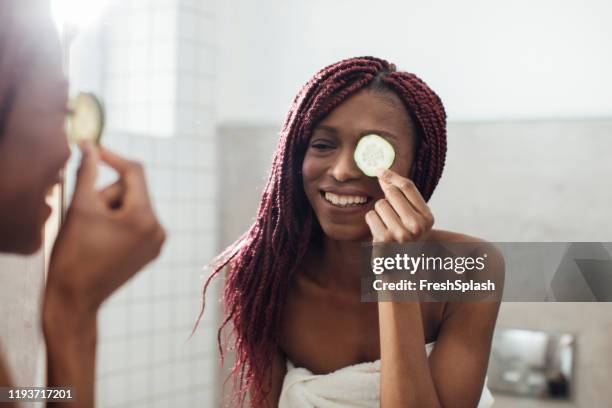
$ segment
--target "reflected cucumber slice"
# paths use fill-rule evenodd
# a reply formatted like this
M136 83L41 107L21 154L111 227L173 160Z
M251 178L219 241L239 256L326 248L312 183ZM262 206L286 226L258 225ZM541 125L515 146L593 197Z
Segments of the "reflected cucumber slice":
M104 129L104 109L102 103L94 94L82 92L78 94L75 98L71 99L68 106L71 113L67 122L67 133L68 137L71 142L78 143L83 140L89 140L94 143L99 144L102 133Z

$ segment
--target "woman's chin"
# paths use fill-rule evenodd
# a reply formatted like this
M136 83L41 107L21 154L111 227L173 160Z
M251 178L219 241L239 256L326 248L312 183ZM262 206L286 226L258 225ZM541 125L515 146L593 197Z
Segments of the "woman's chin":
M0 252L12 253L22 255L30 255L35 253L42 247L43 241L43 231L39 229L35 231L31 229L31 233L27 234L23 230L21 234L12 236L9 242L0 241Z
M362 226L350 225L323 225L322 227L323 231L327 238L339 241L371 241L372 237L369 229L366 225Z
M42 247L44 240L45 225L52 213L52 209L50 205L45 202L43 202L39 209L37 218L33 220L21 229L24 233L20 240L20 248L17 249L18 252L25 255L35 253ZM27 234L24 232L26 231L30 232Z

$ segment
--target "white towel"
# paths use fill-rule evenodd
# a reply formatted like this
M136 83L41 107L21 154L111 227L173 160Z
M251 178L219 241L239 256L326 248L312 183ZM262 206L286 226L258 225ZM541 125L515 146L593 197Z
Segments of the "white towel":
M317 375L304 368L295 367L292 362L287 359L287 372L284 379L278 407L283 408L376 408L380 407L380 359L373 362L367 362L344 367L328 374ZM490 408L493 404L493 398L487 387L486 378L478 408ZM435 342L426 344L426 352L428 357L433 349Z

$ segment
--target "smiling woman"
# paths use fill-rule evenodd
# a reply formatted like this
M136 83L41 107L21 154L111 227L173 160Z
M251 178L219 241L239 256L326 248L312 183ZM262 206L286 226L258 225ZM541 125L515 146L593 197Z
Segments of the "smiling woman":
M25 2L18 5L3 4L0 37L0 182L3 188L0 200L0 213L9 214L0 225L0 250L8 250L23 253L32 253L40 247L42 240L42 227L52 210L44 201L51 187L58 183L60 172L70 153L63 128L66 114L67 84L62 72L59 39L43 13L36 10L43 7L39 2ZM24 163L28 163L28 171L21 170ZM46 160L31 160L32 157L44 157Z
M396 71L395 66L373 56L342 60L319 71L297 95L284 123L267 186L263 194L256 221L246 233L212 262L213 270L204 287L205 292L212 278L228 265L224 298L227 314L218 334L230 323L237 359L232 371L240 386L234 395L241 405L249 395L252 407L384 407L491 406L491 397L484 385L487 362L498 304L455 305L446 303L361 303L359 264L363 242L474 241L473 237L432 229L434 218L427 204L441 176L446 155L446 115L439 97L414 74ZM391 145L395 155L390 168L373 177L366 175L355 162L355 152L362 137L375 133ZM363 378L363 382L350 389L351 378ZM316 377L319 387L304 384Z
M149 198L142 166L103 148L84 143L82 147L82 158L75 184L72 203L55 241L46 272L46 282L40 303L42 330L45 339L47 362L47 385L74 388L74 400L53 401L53 406L93 406L98 309L110 295L159 254L165 238L165 232L158 222ZM65 128L67 109L68 84L63 74L60 41L49 15L49 3L45 0L2 0L0 7L0 253L31 254L37 251L43 242L45 222L51 214L51 207L45 202L50 188L58 183L60 174L70 154ZM99 168L104 163L119 173L118 182L100 190L96 186ZM0 386L10 385L11 381L0 354ZM7 309L0 303L0 308L16 316L21 316L22 308L13 304ZM45 271L41 268L32 273L44 279ZM32 320L27 319L21 324L32 327ZM7 269L8 276L19 272Z

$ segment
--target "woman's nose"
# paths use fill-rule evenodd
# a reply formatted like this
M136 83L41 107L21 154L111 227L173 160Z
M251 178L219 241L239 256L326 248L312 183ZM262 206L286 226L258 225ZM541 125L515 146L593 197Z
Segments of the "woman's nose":
M358 168L354 159L354 149L345 149L337 156L332 168L332 174L335 179L340 182L344 182L353 179L359 178L362 174L359 168Z
M61 149L61 158L62 162L65 165L70 158L71 156L71 150L69 144L65 138L65 143L62 144Z

